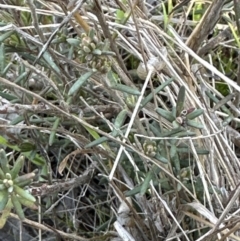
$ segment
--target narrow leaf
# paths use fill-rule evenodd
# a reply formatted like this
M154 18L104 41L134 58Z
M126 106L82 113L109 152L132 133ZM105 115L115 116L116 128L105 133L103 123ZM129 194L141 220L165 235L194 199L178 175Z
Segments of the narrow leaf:
M35 197L31 195L28 191L21 188L16 185L14 185L14 192L20 196L30 201L34 202L36 201Z
M8 199L8 200L7 204L2 212L2 214L0 220L0 228L1 230L4 226L10 214L11 210L13 206L11 200L12 199Z
M5 174L10 172L8 162L8 160L5 152L2 148L0 151L0 161L2 169Z
M173 122L175 119L171 112L169 111L167 111L161 108L157 108L156 111L160 116L166 119L170 122Z
M149 188L149 184L153 177L153 173L151 172L152 171L148 172L141 187L141 189L140 194L143 195L146 193L148 188Z
M61 119L59 118L57 118L54 123L52 129L52 130L49 137L49 146L53 146L52 145L54 142L56 134L56 131L59 125Z
M10 174L11 174L13 180L16 178L19 173L19 172L23 166L24 164L24 160L25 160L24 156L22 156L18 157L18 158L14 164L13 168L10 170Z
M109 140L107 137L103 136L104 137L99 137L99 138L93 141L86 145L85 146L84 148L91 148L99 145L107 141L108 140Z
M191 120L187 120L186 122L188 126L193 127L199 129L203 129L204 127L201 123Z
M3 34L0 35L0 43L2 43L2 42L13 34L13 31L8 31L10 32L7 32Z
M202 109L197 109L192 112L186 115L186 118L191 120L198 117L199 116L203 114L204 110Z
M178 116L180 116L180 114L184 108L185 96L185 87L183 86L181 86L179 91L177 99L176 114Z
M96 140L86 145L85 148L89 148L97 145L102 144L105 149L110 151L110 148L106 142L107 138L106 140L102 142L100 141L100 143L96 144L97 140L100 139L100 138L99 134L94 130L84 125L83 126L91 135L91 136ZM101 137L102 139L101 140L104 140L104 137Z
M5 207L7 203L9 198L7 189L3 190L1 190L0 193L0 211L2 211Z
M17 214L22 221L25 217L22 207L21 203L19 202L18 197L14 194L16 193L12 193L11 196L12 203Z
M5 49L4 44L3 42L0 46L0 74L1 76L3 72L5 67Z
M205 91L206 95L215 103L218 104L220 102L217 97L213 95L210 91ZM220 105L222 106L220 108L226 113L230 115L231 115L231 113L228 108L224 105ZM217 110L217 108L213 108L216 110ZM217 107L219 107L218 105Z
M153 95L155 94L156 95L158 93L171 83L171 82L175 79L171 78L159 86L154 90L154 93L150 93L146 98L144 98L141 104L141 108L142 108L149 102L153 99Z
M168 164L169 162L166 158L162 156L158 153L157 153L155 157L155 159L156 159L165 164Z
M19 196L18 199L19 202L23 205L31 209L36 210L39 208L35 205L36 204L32 202Z
M234 116L232 115L230 115L225 118L224 119L222 123L223 126L226 126L233 120Z
M120 84L117 84L110 87L113 89L118 90L122 92L124 92L130 94L139 96L141 94L140 91L134 88L124 85Z
M178 128L174 129L170 130L172 131L168 131L161 133L162 134L158 137L168 137L174 135L175 135L183 130L182 128Z
M68 93L68 95L72 95L77 92L84 83L96 72L92 70L92 71L86 73L81 76L73 85L70 89Z
M171 164L175 167L176 173L179 173L181 168L180 165L179 155L176 155L172 157L171 160L173 164Z
M71 45L76 47L80 45L80 40L75 38L67 38L67 40L66 41Z
M118 115L115 120L114 125L115 128L112 133L112 136L116 137L119 133L120 129L124 123L126 119L127 115L127 110L125 109L123 109Z
M124 194L126 197L135 195L139 193L140 193L142 187L142 183L141 185L134 187L133 189L126 192ZM168 181L168 179L166 178L162 178L159 180L154 180L153 183L154 186L158 186L160 183L163 188L164 185L164 189L166 185L165 185Z
M49 66L58 73L60 74L61 72L59 68L55 63L52 58L50 54L46 51L45 53L44 51L43 57Z

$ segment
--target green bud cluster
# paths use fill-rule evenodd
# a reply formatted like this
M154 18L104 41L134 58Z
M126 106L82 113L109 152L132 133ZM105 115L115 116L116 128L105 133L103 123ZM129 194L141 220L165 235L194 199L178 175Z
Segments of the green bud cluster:
M125 100L126 103L129 108L133 110L135 108L137 101L137 97L133 95L126 95Z
M143 149L145 154L151 157L155 157L157 153L157 143L154 141L149 140L145 140L145 142L143 144Z
M102 73L107 73L109 70L111 65L109 60L106 55L105 57L103 54L104 43L100 41L98 41L98 39L95 34L94 35L91 31L89 35L87 35L84 33L82 34L81 39L80 47L80 51L78 52L83 59L83 61L87 63L88 64L90 68L95 69Z
M22 206L23 205L30 208L35 209L37 208L35 204L36 200L27 190L24 190L24 187L32 182L35 175L35 173L30 173L20 176L19 177L19 173L22 168L24 164L24 158L25 157L21 156L17 159L12 168L9 167L8 160L5 151L0 149L0 210L2 214L0 218L0 228L3 227L9 215L12 208L14 208L16 212L20 219L24 219L24 214Z

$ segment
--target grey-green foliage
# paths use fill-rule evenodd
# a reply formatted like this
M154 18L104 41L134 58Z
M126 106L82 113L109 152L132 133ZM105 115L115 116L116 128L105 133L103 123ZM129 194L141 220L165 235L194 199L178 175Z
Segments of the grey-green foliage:
M9 166L8 159L4 150L2 148L0 151L0 210L2 213L0 220L0 228L2 228L5 224L12 208L14 208L16 212L20 219L24 219L24 212L22 206L25 206L33 209L37 208L35 204L36 200L28 191L23 188L28 185L32 182L35 175L34 173L30 173L20 176L19 174L24 164L24 158L25 157L21 156L17 159L12 168Z

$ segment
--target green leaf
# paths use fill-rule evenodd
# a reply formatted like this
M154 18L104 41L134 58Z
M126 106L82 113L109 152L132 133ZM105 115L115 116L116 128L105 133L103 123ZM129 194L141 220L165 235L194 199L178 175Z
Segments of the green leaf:
M117 9L116 12L116 22L121 23L124 18L124 11L123 11L119 9Z
M178 94L176 106L176 115L179 116L180 116L181 113L184 108L185 98L185 87L183 86L181 86Z
M2 211L5 207L8 201L9 197L9 195L7 189L3 190L1 190L0 193L0 211Z
M15 210L18 216L22 221L25 217L22 207L21 203L19 202L18 197L14 194L16 193L12 193L11 196L11 200Z
M10 172L8 161L5 151L2 149L0 151L0 161L2 169L5 174Z
M143 195L147 192L147 190L149 187L150 181L151 181L153 177L153 173L150 171L149 171L146 176L142 185L141 188L140 194Z
M240 5L238 0L234 0L234 10L236 22L238 34L240 34L240 21L239 23L240 19Z
M155 159L156 159L165 164L168 164L169 162L166 158L162 156L158 153L157 153L155 157Z
M159 86L155 89L154 88L154 93L155 94L151 93L142 100L141 104L141 108L143 108L146 104L152 100L154 95L155 95L165 88L166 86L170 85L170 84L174 79L175 78L171 78Z
M16 177L14 180L14 184L20 187L24 187L28 185L32 182L34 177L35 177L35 173L31 172L32 173L28 173L21 176Z
M19 196L18 199L19 202L23 205L31 209L37 210L38 208L35 204L35 203L28 200Z
M11 31L7 32L3 34L0 35L0 42L1 44L4 40L5 42L5 38L6 39L12 35L14 31Z
M191 127L193 127L198 129L202 129L205 127L200 123L192 120L188 120L187 118L186 123L187 125Z
M125 109L123 109L118 115L115 120L114 125L115 129L109 134L114 137L117 137L120 133L119 131L125 120L127 116L127 110ZM104 136L102 137L101 138L98 134L91 131L93 134L93 138L94 136L95 140L86 145L85 148L90 148L101 144L110 139ZM106 145L105 144L106 148L110 148ZM89 127L88 130L90 130ZM85 128L87 129L86 126Z
M61 118L57 118L54 123L49 137L49 147L50 145L51 147L54 142L56 134L56 131L59 125Z
M163 19L164 27L164 31L167 31L167 27L169 22L169 18L167 12L166 6L165 5L163 1L162 3ZM171 7L167 10L169 10L170 13L170 9L172 8L172 5L168 4L168 7Z
M166 119L170 122L173 122L175 119L171 112L169 111L167 111L161 108L157 108L156 111L160 116Z
M98 55L99 56L103 54L103 52L99 49L95 49L91 52L95 55Z
M111 135L116 136L116 134L117 134L124 123L126 119L127 115L127 110L125 109L123 109L118 115L115 120L114 123L115 130L114 128L113 133L113 134Z
M159 137L168 137L174 135L175 137L175 135L183 130L182 128L174 128L176 129L172 129L171 131L162 132L160 136L159 134Z
M120 84L116 84L110 87L113 89L118 90L122 92L129 93L127 94L135 95L139 96L141 94L139 90L125 85Z
M1 230L4 226L10 214L11 210L13 206L10 198L9 197L7 204L2 212L2 214L0 218L0 228Z
M225 107L226 108L225 104L231 100L235 97L235 93L230 93L232 94L229 94L223 98L219 101L217 103L213 108L214 111L222 107ZM228 113L227 111L226 113Z
M18 157L18 158L14 164L13 168L10 170L10 173L12 177L12 181L13 180L16 178L24 164L25 159L24 156L22 156Z
M156 137L162 136L161 135L161 130L159 125L155 125L150 123L149 125L150 129Z
M11 93L6 93L2 91L0 92L0 96L8 100L9 101L16 101L19 99L14 95L9 94Z
M119 82L118 77L113 71L109 71L107 74L107 78L109 79L111 87L112 86L113 86L117 84Z
M67 38L66 41L71 45L76 47L80 46L80 40L75 38Z
M3 42L0 46L0 75L1 77L4 71L5 65L5 49L4 44Z
M200 155L207 155L209 154L209 150L199 148L195 148L196 153ZM181 148L177 148L177 151L180 153L192 153L194 152L190 149L192 148L185 147L187 148L182 147Z
M104 137L99 137L99 138L91 142L84 146L86 147L83 148L91 148L99 145L109 140L107 137L103 136ZM105 144L106 146L106 143Z
M0 178L2 181L5 177L3 170L0 168Z
M232 115L230 115L225 118L224 119L222 123L223 126L226 126L233 120L234 116Z
M177 154L175 155L171 158L172 164L175 168L177 175L179 173L181 168L180 164L179 155Z
M103 139L100 139L100 138L99 134L94 130L84 125L82 125L89 133L95 140L96 141L94 141L86 145L85 148L89 148L94 146L99 145L99 144L100 143L96 144L97 140L99 140L97 139L104 140L106 141L107 139L106 140L103 138L105 137L101 137ZM102 144L105 149L110 151L111 149L106 142L103 142L99 141L101 142L100 144ZM92 143L94 142L96 143Z
M68 93L68 95L72 95L77 92L84 83L97 71L93 71L93 70L91 71L86 73L81 76L73 85L70 89Z
M204 110L202 109L197 109L195 110L190 113L186 115L186 118L192 120L190 119L194 119L203 114Z
M124 195L127 197L135 195L140 193L142 187L142 183L141 185L139 185L135 187L131 190L125 192ZM162 178L159 180L154 180L153 183L154 186L158 186L160 183L162 187L163 185L165 189L165 186L167 186L168 179L166 178Z
M175 117L173 118L177 118L176 111L176 107L174 105L172 109L172 115Z
M44 58L48 65L49 66L59 74L61 73L61 72L58 66L56 65L51 56L46 50L43 54L43 58Z
M25 80L25 78L28 74L28 72L24 72L22 73L16 78L15 82L16 84L22 81L23 80Z
M42 166L45 165L46 162L44 158L37 153L36 154L36 150L32 150L34 151L26 152L22 152L22 154L26 157L33 163L38 166Z
M36 150L36 148L35 144L28 142L24 142L20 144L19 147L21 152L28 152Z
M16 185L14 185L14 192L20 196L32 202L35 202L36 201L35 197L31 195L28 191L23 189Z
M213 106L214 110L218 110L217 109L219 106L219 102L221 103L216 96L215 96L209 91L205 91L206 95L215 103L218 105L216 105L217 107L214 106L214 108ZM224 105L220 105L222 106L220 107L223 111L224 112L228 114L229 115L231 115L231 113L228 108Z

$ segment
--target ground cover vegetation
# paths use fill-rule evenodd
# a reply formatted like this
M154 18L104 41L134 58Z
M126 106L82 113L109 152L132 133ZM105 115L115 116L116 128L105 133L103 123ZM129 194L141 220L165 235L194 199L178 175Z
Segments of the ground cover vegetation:
M133 241L188 240L239 240L240 151L239 117L240 87L240 2L236 0L185 0L181 1L165 0L75 0L71 1L51 0L0 0L0 209L0 240L79 240L94 241L107 240L114 241L129 240Z

